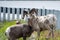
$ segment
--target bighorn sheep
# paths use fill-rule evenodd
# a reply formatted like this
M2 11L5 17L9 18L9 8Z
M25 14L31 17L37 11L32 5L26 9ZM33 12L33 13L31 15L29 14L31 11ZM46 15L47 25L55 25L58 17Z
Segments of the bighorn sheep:
M21 37L23 37L23 40L26 40L26 37L29 37L32 33L33 31L32 26L31 26L27 24L18 24L11 26L6 29L5 34L7 36L8 40L16 40Z
M55 30L56 26L56 21L57 19L55 15L53 14L49 14L45 16L36 16L32 14L32 16L30 13L30 17L29 20L30 18L29 23L33 28L34 26L34 31L35 29L38 33L38 37L40 37L40 32L44 30L49 30L50 31L49 36L50 36L52 32L52 38L54 35L53 30Z

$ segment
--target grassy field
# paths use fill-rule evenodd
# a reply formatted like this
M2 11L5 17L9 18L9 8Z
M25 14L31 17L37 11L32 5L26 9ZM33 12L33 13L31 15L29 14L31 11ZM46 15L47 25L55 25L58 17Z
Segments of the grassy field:
M12 25L15 25L16 21L3 21L5 22L0 22L0 40L6 40L7 39L4 33L5 33L6 28ZM60 40L60 30L58 30L54 32L55 35L53 39L51 38L48 39L51 40ZM45 36L46 37L47 36L48 32L49 31L44 31L42 32L41 33L40 40L46 40ZM23 21L20 20L21 23L25 23L27 22ZM18 39L21 40L22 40L22 38ZM33 33L36 34L36 32Z

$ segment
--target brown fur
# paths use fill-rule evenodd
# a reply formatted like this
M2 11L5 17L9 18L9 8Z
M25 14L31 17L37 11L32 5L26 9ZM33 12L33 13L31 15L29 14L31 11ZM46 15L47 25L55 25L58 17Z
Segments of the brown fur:
M11 40L15 40L19 38L23 37L23 40L26 40L26 37L30 37L30 35L31 35L33 31L31 26L26 24L21 24L23 25L19 24L21 25L14 25L14 26L10 28L10 31L9 36L11 36L7 39ZM7 34L6 35L7 37Z

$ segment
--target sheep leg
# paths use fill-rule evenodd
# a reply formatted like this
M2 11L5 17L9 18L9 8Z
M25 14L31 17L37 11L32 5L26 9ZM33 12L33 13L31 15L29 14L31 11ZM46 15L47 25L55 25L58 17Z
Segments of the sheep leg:
M10 40L10 38L7 39Z
M51 32L52 31L50 31L47 38L50 38Z
M39 40L40 36L40 31L38 31L38 40Z
M23 34L23 40L26 40L26 34L27 33Z
M53 28L52 26L52 32L51 30L52 34L52 39L54 37L54 33Z
M52 29L52 39L54 37L54 33Z
M12 37L8 40L15 40L17 39Z
M23 40L26 40L26 37L23 37Z
M10 39L13 40L17 40L14 38Z
M51 25L51 29L52 39L54 36L54 30L53 32L54 28L53 30L53 25Z
M52 39L54 36L53 27L51 27L51 29L48 35L48 38L50 38L51 33L52 35Z
M51 29L49 25L46 25L46 27L49 31L48 35L47 35L46 39L50 38L51 32L52 29Z

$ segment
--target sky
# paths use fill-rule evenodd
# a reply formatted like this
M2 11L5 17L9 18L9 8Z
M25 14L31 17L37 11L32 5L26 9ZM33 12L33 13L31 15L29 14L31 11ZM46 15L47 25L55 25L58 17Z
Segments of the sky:
M60 1L60 0L0 0L1 1Z
M0 6L4 7L8 7L17 8L36 8L41 9L39 8L46 9L51 9L60 10L60 1L0 1Z

